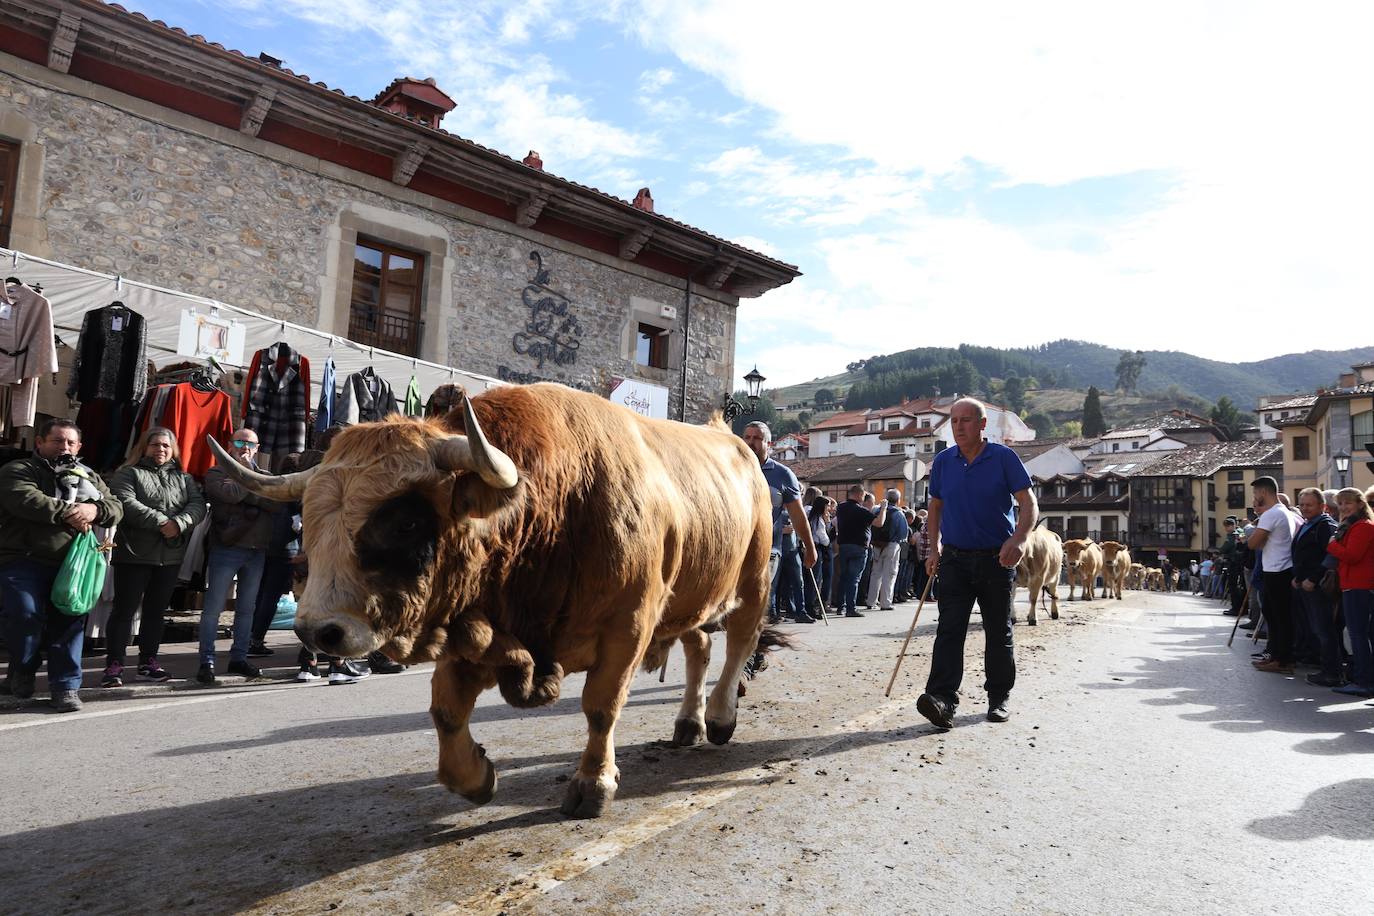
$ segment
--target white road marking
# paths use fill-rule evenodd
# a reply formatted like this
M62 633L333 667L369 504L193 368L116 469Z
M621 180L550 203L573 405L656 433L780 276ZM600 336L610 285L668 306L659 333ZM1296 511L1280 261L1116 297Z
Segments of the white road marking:
M739 783L731 786L697 791L667 804L635 822L617 828L505 883L497 889L474 895L437 912L448 914L499 914L521 905L639 846L661 833L727 800L745 789L779 777L776 765L771 770L760 766L741 774ZM869 728L914 703L915 695L889 701L841 725L837 733L826 736L794 756L778 763L794 763L817 754L859 732Z
M64 724L75 724L97 718L109 717L173 707L185 706L239 699L281 695L284 691L279 689L295 681L261 685L258 689L217 691L208 695L192 696L159 702L127 705L118 700L105 700L100 703L120 704L112 708L89 711L89 706L77 713L56 713L41 715L30 720L0 724L0 732L19 729ZM394 678L399 675L426 674L431 673L432 669L425 667L411 669L391 675L372 675L376 677ZM311 687L327 686L327 680L317 684L301 685ZM130 704L138 703L136 697L125 701ZM25 712L29 707L19 707L16 711Z

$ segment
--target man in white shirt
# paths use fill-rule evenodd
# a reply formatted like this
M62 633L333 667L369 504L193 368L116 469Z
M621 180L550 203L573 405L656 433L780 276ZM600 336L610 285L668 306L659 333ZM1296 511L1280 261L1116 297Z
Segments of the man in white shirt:
M1253 505L1260 516L1249 538L1249 546L1260 552L1262 567L1262 608L1269 635L1267 647L1269 657L1255 662L1257 670L1292 675L1294 659L1294 626L1291 611L1292 571L1292 541L1300 523L1293 513L1279 502L1277 480L1266 475L1252 481Z

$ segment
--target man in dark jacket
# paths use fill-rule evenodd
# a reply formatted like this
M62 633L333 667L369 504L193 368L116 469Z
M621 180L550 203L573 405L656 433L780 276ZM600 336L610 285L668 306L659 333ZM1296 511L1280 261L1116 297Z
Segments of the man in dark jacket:
M51 606L50 597L55 579L74 536L98 526L113 526L122 519L122 507L99 477L76 460L82 441L76 425L68 420L51 420L41 426L33 457L8 463L0 469L0 605L4 611L10 662L4 692L22 699L32 697L41 650L49 659L50 704L60 712L80 710L79 691L82 675L81 654L87 615L65 615ZM59 498L58 473L70 467L78 470L99 496L95 500L73 503Z
M206 473L204 490L211 504L210 543L207 566L207 588L200 626L200 665L196 680L205 685L215 685L215 637L220 615L226 607L230 587L237 578L232 644L227 672L252 678L260 675L259 669L247 660L256 603L272 533L272 516L276 503L252 493L231 478L223 468L215 466ZM259 446L258 434L246 427L233 433L228 451L233 458L245 466L257 470L254 459Z
M1294 538L1292 548L1294 597L1296 606L1305 614L1309 629L1317 644L1321 670L1307 675L1307 681L1315 686L1338 687L1343 685L1341 658L1343 645L1341 630L1336 624L1331 601L1320 587L1326 571L1327 546L1336 529L1336 523L1325 511L1323 492L1315 488L1306 488L1299 493L1298 508L1304 521Z

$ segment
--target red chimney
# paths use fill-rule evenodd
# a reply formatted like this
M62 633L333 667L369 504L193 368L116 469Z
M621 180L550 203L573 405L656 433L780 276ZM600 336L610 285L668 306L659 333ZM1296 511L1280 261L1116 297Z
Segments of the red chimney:
M648 187L640 189L632 202L633 206L646 212L654 213L654 202Z
M543 161L538 152L531 149L528 154L522 161L523 164L534 169L543 170Z
M385 109L421 122L431 128L438 128L441 118L456 107L456 103L437 87L433 78L418 80L408 77L395 79L372 103Z

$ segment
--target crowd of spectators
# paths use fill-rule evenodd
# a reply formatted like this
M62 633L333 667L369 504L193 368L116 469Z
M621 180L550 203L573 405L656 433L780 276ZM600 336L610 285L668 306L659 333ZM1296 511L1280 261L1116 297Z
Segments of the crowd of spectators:
M784 523L780 565L770 602L770 622L814 623L824 615L864 617L859 608L887 610L920 595L926 584L925 560L930 542L924 527L926 511L901 506L901 493L893 488L880 497L855 484L841 503L810 486L801 497L817 551L815 568L807 569L800 563L796 535L789 524Z
M1305 681L1347 696L1374 698L1374 632L1374 512L1370 505L1374 489L1367 492L1352 487L1339 490L1302 489L1294 508L1270 476L1253 481L1254 508L1246 518L1227 518L1223 543L1200 563L1198 594L1226 602L1227 615L1243 617L1238 626L1265 640L1265 648L1252 659L1257 671L1293 675L1299 667L1310 668Z
M179 444L172 431L155 425L140 436L126 463L105 480L80 461L81 431L70 420L52 420L41 426L33 453L13 456L0 467L0 614L9 661L0 692L22 699L33 696L37 674L46 658L51 707L64 713L81 709L82 657L89 614L64 614L50 600L60 567L76 535L92 530L105 538L110 554L110 609L104 632L106 661L100 687L121 687L130 679L125 662L136 615L139 619L137 680L164 683L175 679L159 660L168 608L177 587L199 580L206 584L199 628L199 684L215 686L220 619L234 591L234 612L226 672L252 679L263 674L249 659L275 655L265 640L283 595L298 587L307 570L301 548L301 505L277 503L251 494L219 467L211 468L200 482L183 469ZM375 672L396 673L404 667L375 652L365 660L327 658L330 684L353 683ZM256 470L257 434L249 428L233 432L229 450L234 460ZM320 680L319 659L301 646L296 681ZM317 451L288 456L282 468L287 471L318 462L327 443L326 432Z

